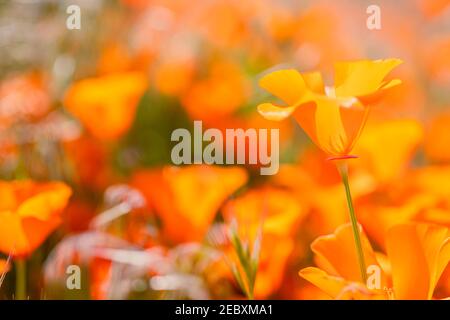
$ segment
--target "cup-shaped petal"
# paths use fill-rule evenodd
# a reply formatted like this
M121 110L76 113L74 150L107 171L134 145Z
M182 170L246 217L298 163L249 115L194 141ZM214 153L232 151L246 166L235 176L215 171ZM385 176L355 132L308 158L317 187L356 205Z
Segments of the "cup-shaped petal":
M396 79L389 81L385 81L384 78L397 66L403 62L398 59L386 59L384 60L362 60L350 62L339 62L335 64L335 81L336 95L339 97L358 97L360 100L370 102L371 98L375 98L379 92L392 87L401 83L400 79Z
M347 100L335 99L324 97L320 97L313 102L307 103L297 108L293 114L294 118L303 129L316 144L321 149L331 156L338 157L345 156L349 154L358 138L363 127L366 121L369 109L363 106L355 99Z
M395 226L390 229L387 236L387 252L391 263L394 288L396 299L431 299L434 289L439 278L450 261L450 239L447 228L436 225L410 223Z

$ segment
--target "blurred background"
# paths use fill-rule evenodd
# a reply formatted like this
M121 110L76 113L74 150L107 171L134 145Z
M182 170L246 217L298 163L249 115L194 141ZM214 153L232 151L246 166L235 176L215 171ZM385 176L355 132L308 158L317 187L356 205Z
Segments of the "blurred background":
M224 299L245 297L233 271L236 260L229 234L234 232L243 243L262 242L254 292L255 298L298 299L325 299L329 297L299 277L298 270L315 263L309 244L318 236L328 234L347 221L347 204L338 173L292 119L272 123L259 116L255 107L270 96L256 85L263 73L279 68L295 68L301 71L322 70L327 83L333 83L333 64L340 60L399 58L405 62L393 72L404 84L389 92L385 99L371 109L370 120L354 151L360 158L351 162L350 177L358 216L375 250L384 253L386 229L399 222L422 221L450 227L450 0L365 1L251 0L103 0L66 1L0 0L0 176L4 184L0 188L0 202L8 203L10 186L7 181L24 180L39 184L62 180L73 192L58 214L58 222L35 240L36 229L24 227L24 236L37 246L23 254L27 265L27 296L32 299L176 299ZM195 165L174 167L169 156L174 145L169 136L176 127L192 130L193 120L202 120L204 128L280 128L280 173L261 177L258 165L244 166ZM0 261L4 261L0 298L13 299L17 284L10 242L19 242L12 231L7 239L0 234ZM366 7L375 4L381 8L381 30L368 30ZM66 284L68 265L81 267L81 290L70 290ZM67 29L68 6L80 6L81 29ZM450 296L450 271L446 271L436 287L435 298ZM0 223L9 226L6 214L10 207L0 204ZM29 198L42 192L32 189ZM22 194L17 192L15 199L19 204Z

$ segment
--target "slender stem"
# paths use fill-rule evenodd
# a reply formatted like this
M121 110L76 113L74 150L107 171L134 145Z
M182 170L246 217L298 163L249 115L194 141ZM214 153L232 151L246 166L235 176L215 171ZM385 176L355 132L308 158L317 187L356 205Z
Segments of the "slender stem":
M360 269L361 276L362 282L366 283L367 276L364 255L360 235L358 224L354 209L348 178L348 167L346 162L338 163L338 168L340 172L345 189L350 218L352 227L353 234L356 248L358 261Z
M15 261L16 273L16 284L15 299L18 300L25 300L26 298L26 281L27 283L26 274L26 261L23 259L18 259Z

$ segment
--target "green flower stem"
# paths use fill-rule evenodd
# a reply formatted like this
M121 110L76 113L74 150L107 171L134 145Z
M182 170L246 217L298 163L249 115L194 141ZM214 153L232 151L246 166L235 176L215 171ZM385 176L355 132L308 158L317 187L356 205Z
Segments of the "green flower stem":
M345 189L347 202L349 210L349 212L353 233L357 254L358 261L360 269L361 277L364 284L366 284L367 275L364 256L357 219L355 213L349 184L348 177L348 168L347 164L344 159L343 163L338 163L337 166L340 172Z
M15 262L16 274L16 278L15 299L18 300L25 300L26 298L26 284L27 280L26 273L27 273L26 266L26 261L23 259L17 259Z

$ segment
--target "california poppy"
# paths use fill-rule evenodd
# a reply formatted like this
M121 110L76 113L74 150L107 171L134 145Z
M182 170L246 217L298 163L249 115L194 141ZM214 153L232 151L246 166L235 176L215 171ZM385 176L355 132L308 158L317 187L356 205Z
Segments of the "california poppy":
M258 106L259 113L268 119L278 121L292 115L309 136L321 149L334 158L344 158L348 157L366 121L370 105L376 101L384 91L401 83L399 79L388 81L384 79L391 70L402 62L398 59L374 60L363 60L352 62L340 62L335 65L335 87L325 87L320 72L315 72L302 74L292 69L275 71L263 77L260 81L260 86L284 101L288 105L284 107L277 106L271 103L263 103Z
M442 273L450 260L450 240L447 228L429 224L407 223L397 225L391 228L386 236L387 250L387 256L374 252L368 240L361 230L361 237L367 266L373 266L379 269L379 287L371 288L362 282L358 270L357 256L355 248L352 244L352 230L349 224L339 227L334 234L320 237L314 241L311 247L316 255L316 261L320 268L309 267L300 271L300 276L312 283L334 298L345 297L355 297L363 298L432 299L434 289Z
M67 204L72 190L62 182L52 182L40 183L27 180L22 181L0 182L0 197L2 200L0 204L0 251L6 254L10 254L14 257L25 257L31 254L62 221L60 214Z
M236 167L222 167L202 165L195 165L183 167L165 167L159 170L148 170L136 172L132 179L131 184L142 192L150 205L162 219L164 236L174 242L197 241L202 239L220 207L227 198L247 181L247 174L244 169Z
M249 94L250 88L248 83L238 66L227 61L220 61L211 65L208 76L193 82L191 86L186 90L181 98L182 103L191 118L196 119L200 119L208 123L213 123L218 120L231 116L240 106L244 104Z
M109 140L118 138L124 134L130 127L134 119L139 100L145 91L147 86L147 80L144 74L137 72L125 72L123 73L109 74L101 77L85 79L75 83L70 87L65 96L64 102L67 109L82 122L89 132L98 139Z

